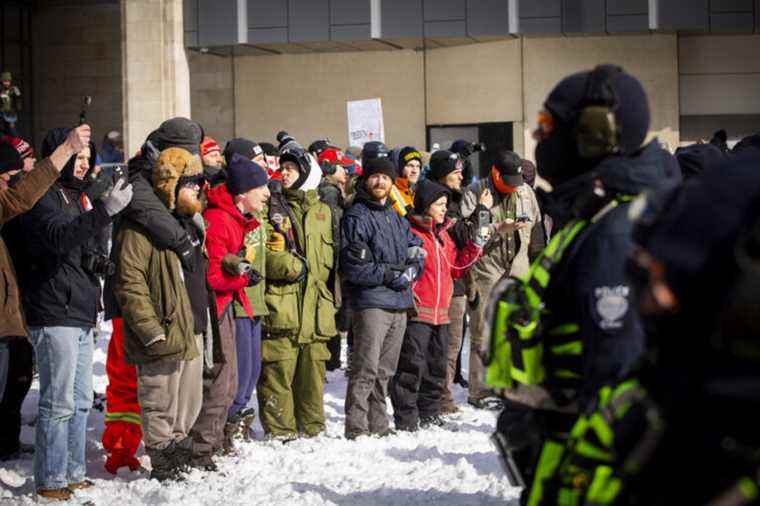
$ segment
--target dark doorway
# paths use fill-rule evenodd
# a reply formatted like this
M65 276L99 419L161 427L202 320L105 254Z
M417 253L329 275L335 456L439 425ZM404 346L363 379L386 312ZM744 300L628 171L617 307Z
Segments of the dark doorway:
M33 99L31 18L32 12L32 2L24 1L0 1L0 71L8 71L12 73L14 85L19 87L22 94L23 108L19 114L18 123L20 135L28 140L32 140L33 129L32 120L33 116L32 111Z
M482 153L475 153L471 158L473 166L478 168L478 178L486 175L493 164L496 152L501 149L513 150L513 123L486 123L463 125L428 125L427 130L427 151L433 151L433 145L437 144L439 149L448 149L455 140L461 139L471 142L483 142L486 147L486 151Z

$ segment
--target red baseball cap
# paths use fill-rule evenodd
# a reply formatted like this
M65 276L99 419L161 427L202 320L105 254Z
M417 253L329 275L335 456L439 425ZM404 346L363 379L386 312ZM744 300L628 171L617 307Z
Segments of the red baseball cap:
M327 148L321 152L318 158L318 162L320 166L324 166L326 164L333 166L338 164L344 167L351 167L355 162L346 156L342 150L335 148Z

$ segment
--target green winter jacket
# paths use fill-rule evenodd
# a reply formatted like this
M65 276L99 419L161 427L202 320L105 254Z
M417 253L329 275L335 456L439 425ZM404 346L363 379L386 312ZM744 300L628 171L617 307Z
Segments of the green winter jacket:
M124 321L124 345L127 362L133 364L142 364L158 360L192 360L200 355L194 337L194 322L188 294L184 284L179 258L170 250L158 250L137 224L124 219L114 247L119 249L116 277L114 292L121 308ZM149 346L145 346L162 333L167 339Z
M301 344L327 340L336 334L334 294L329 287L334 283L335 269L335 258L331 209L320 201L316 191L310 190L306 192L285 190L284 196L295 218L294 224L288 216L276 215L276 221L280 221L279 230L287 232L293 226L299 251L305 252L307 274L302 277L303 261L286 247L286 251L274 252L267 244L265 300L270 313L263 318L264 338L289 336L296 339ZM269 238L276 232L271 218L266 230Z
M247 252L245 258L249 258L249 251L254 260L251 263L253 268L262 276L262 281L252 287L245 288L245 292L255 317L260 317L270 314L265 302L266 254L266 238L265 233L267 225L266 212L263 213L258 213L254 216L261 225L245 235L244 244ZM248 317L242 305L236 300L234 305L235 311L235 316L242 318Z

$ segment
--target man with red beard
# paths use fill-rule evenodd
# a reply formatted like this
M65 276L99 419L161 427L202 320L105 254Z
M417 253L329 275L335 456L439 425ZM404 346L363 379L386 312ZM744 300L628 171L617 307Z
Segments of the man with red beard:
M149 238L143 228L125 216L114 245L117 261L115 294L122 311L124 328L124 349L128 363L137 364L137 386L140 403L143 440L152 464L151 477L160 481L177 478L180 470L191 459L192 439L189 434L201 410L204 337L209 332L209 296L206 283L207 268L203 248L204 234L199 196L203 182L203 168L199 157L182 148L169 148L162 152L152 172L152 186L157 196L190 238L193 269L188 268L172 250L160 250Z

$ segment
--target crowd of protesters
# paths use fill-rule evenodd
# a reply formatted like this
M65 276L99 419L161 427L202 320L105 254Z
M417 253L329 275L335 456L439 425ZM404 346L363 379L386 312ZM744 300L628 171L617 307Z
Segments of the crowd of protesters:
M344 151L326 138L305 147L285 131L270 143L235 137L222 147L194 120L172 117L150 133L137 153L126 161L120 132L107 132L98 151L88 125L49 131L37 156L28 141L9 135L0 141L0 289L1 459L13 459L25 452L34 453L34 476L38 497L62 501L94 483L87 479L85 453L88 414L93 402L92 363L95 330L104 318L114 327L107 358L108 388L103 444L109 456L105 467L114 474L122 466L138 471L137 450L142 442L151 463L151 477L161 481L179 479L190 467L216 472L215 457L235 453L237 444L250 439L257 414L266 437L287 442L300 437L316 437L325 430L324 391L327 370L346 368L345 438L380 437L455 424L459 410L454 394L457 383L467 388L467 403L478 409L501 408L511 397L486 385L491 291L506 277L525 277L547 246L557 214L544 206L535 189L537 166L506 147L488 146L490 165L481 171L471 163L478 145L461 139L432 154L405 144L392 149L377 141ZM655 144L633 146L662 159L667 171L689 178L731 154L722 131L711 142L680 149L675 159ZM34 367L39 375L39 411L33 448L19 442L21 405L32 381ZM461 375L464 336L470 336L468 377ZM550 167L538 166L538 173L551 179ZM759 144L750 137L734 150ZM393 407L392 419L385 408L389 396ZM344 338L348 354L341 361Z

